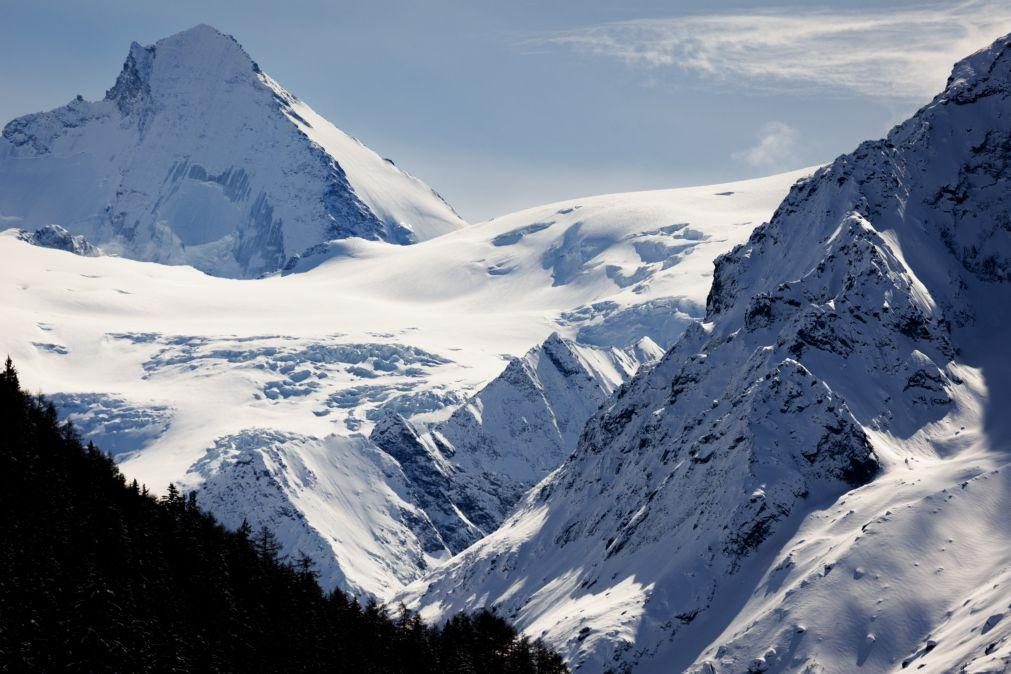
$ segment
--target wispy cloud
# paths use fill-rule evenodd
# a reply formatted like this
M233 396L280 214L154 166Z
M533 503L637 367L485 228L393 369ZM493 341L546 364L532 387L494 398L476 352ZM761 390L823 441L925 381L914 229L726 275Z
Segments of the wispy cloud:
M754 146L733 154L733 159L744 162L755 168L771 168L795 162L798 145L798 133L794 128L782 122L774 121L767 124L760 130L757 142Z
M711 14L615 22L530 37L525 45L561 47L655 69L676 68L738 86L788 91L801 86L821 90L849 91L876 97L923 98L939 91L954 62L1011 30L1011 2L995 3L973 0L952 6L930 5L915 9L857 11L812 11L795 8L743 13Z

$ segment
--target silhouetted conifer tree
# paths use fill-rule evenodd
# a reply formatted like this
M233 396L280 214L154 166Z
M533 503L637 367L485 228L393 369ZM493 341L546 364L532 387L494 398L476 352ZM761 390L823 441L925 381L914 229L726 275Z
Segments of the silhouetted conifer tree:
M567 671L559 656L538 643L525 640L506 622L492 612L452 616L443 627L431 627L402 606L391 619L385 607L371 600L365 605L337 590L325 594L318 584L312 559L301 553L292 566L281 562L279 540L264 526L255 535L248 521L231 533L200 509L195 492L184 497L173 483L162 500L150 497L146 486L126 482L110 457L91 444L84 448L72 424L59 425L56 409L44 399L23 393L14 364L8 358L0 375L0 672L368 672L510 674L556 674Z

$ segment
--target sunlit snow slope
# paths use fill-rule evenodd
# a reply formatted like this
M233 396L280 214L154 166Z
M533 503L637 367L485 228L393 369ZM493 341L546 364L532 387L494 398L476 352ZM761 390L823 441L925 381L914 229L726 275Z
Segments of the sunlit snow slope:
M300 261L308 271L244 281L212 277L195 270L109 257L85 257L21 242L13 230L0 237L0 309L5 321L0 347L15 359L26 384L50 394L87 435L117 454L124 472L160 491L172 480L201 490L201 501L232 526L246 515L277 530L290 553L304 550L320 562L324 582L386 597L495 525L519 491L542 477L572 449L582 418L633 369L675 340L687 324L701 316L716 256L746 239L804 171L764 179L719 186L586 198L523 211L407 247L350 239ZM525 435L500 409L520 403L546 432ZM491 465L511 472L502 491L475 470L485 450L498 454ZM390 414L410 420L414 431L386 425L383 450L365 437ZM390 442L420 432L423 453ZM504 378L451 417L466 399L501 374ZM554 331L562 338L536 349ZM592 404L577 396L572 387L582 387ZM534 464L521 457L547 451ZM512 360L534 349L523 362Z
M428 618L491 604L532 634L546 638L581 671L691 672L1004 672L1011 664L1011 266L1011 35L957 64L944 92L881 141L867 142L795 186L768 223L717 262L704 321L692 325L657 365L632 379L589 421L571 458L525 497L503 526L414 585L401 597Z
M316 245L336 238L357 237L406 245L461 228L465 224L433 190L332 125L262 72L235 40L204 24L144 47L134 42L116 83L99 102L77 98L62 108L15 119L5 126L0 143L0 219L29 230L56 223L109 252L136 259L190 265L219 276L247 278L279 270L291 258Z

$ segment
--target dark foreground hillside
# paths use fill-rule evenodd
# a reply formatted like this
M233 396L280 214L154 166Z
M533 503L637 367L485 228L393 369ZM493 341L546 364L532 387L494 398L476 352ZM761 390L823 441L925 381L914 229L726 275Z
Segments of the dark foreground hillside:
M172 490L167 498L157 501L135 483L128 485L111 460L94 446L83 447L72 427L59 425L54 407L22 391L10 360L0 377L0 671L163 672L167 671L402 672L534 673L545 674L567 671L557 654L518 636L510 625L493 614L459 615L436 629L405 613L390 618L381 606L362 606L339 591L323 593L308 561L280 561L276 542L269 531L227 531L188 498Z

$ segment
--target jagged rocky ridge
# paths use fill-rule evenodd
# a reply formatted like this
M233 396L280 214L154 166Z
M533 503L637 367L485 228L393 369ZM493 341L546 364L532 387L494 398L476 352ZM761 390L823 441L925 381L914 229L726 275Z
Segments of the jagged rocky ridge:
M374 428L369 439L398 462L410 480L413 497L425 511L439 534L434 552L457 552L496 529L523 494L558 466L576 445L579 429L609 395L641 367L651 365L662 352L648 337L629 350L605 349L583 346L554 334L520 358L512 358L502 373L457 409L446 420L426 429L416 428L397 412L387 414Z
M502 527L410 589L402 598L431 616L465 607L496 605L531 633L547 637L582 671L854 671L882 671L914 663L931 671L993 671L1011 660L1011 633L998 607L1011 601L1011 589L990 579L1007 577L1011 564L1006 548L1009 425L1005 419L1011 383L1006 357L1011 246L1008 162L1011 156L1011 37L957 63L945 91L881 141L868 142L796 185L768 224L756 228L749 241L718 260L703 323L691 326L657 366L627 383L586 426L573 457L530 493ZM992 612L985 625L970 618L975 610Z
M234 39L208 26L198 26L145 47L134 42L118 79L103 100L92 102L79 97L64 107L15 119L4 127L0 147L0 215L29 229L56 223L110 252L136 259L194 266L211 274L246 278L277 271L306 250L330 240L352 237L407 244L463 227L464 223L433 190L337 129L267 76Z
M496 528L523 494L561 464L575 447L582 427L616 388L641 368L653 365L663 352L647 336L627 349L589 347L553 334L544 343L528 352L524 357L511 360L501 375L455 411L449 419L432 429L428 436L431 447L454 462L463 486L490 516L479 523L486 534Z
M320 437L256 427L220 439L189 471L187 484L198 486L201 502L227 526L238 527L244 519L275 530L284 550L291 555L305 553L317 562L324 587L339 587L360 596L388 595L496 528L521 495L560 463L575 444L576 436L564 423L582 425L609 393L635 372L645 354L657 355L658 349L645 342L633 356L620 350L586 347L554 336L511 364L448 419L431 429L413 424L393 409L386 411L367 438L361 435ZM521 424L510 414L524 409L526 423Z

